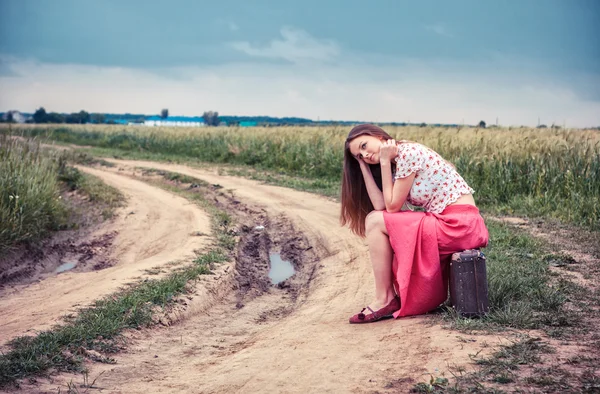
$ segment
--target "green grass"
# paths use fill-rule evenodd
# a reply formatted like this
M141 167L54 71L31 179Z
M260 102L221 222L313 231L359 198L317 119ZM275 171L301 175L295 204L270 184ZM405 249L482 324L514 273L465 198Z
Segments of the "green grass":
M70 190L77 190L84 194L91 202L98 203L102 206L102 214L104 218L111 217L115 208L121 205L124 198L122 194L93 176L82 173L75 168L68 165L69 158L67 153L44 149L39 140L30 140L16 139L0 133L0 252L10 249L23 242L34 242L50 234L54 231L67 228L72 224L68 222L70 207L62 200L61 192L65 187Z
M424 393L452 394L465 393L493 393L522 392L524 387L529 392L559 393L569 392L595 393L600 387L600 379L594 375L593 368L595 360L584 360L592 362L579 373L573 373L554 363L549 366L541 365L543 355L554 354L555 350L540 338L521 334L510 344L502 346L488 357L471 356L478 368L472 371L466 371L464 367L450 367L450 373L453 378L452 385L446 377L431 377L429 382L420 382L413 386L411 392ZM520 372L523 367L528 367L528 376L523 377Z
M60 182L58 178L60 155L53 153L46 153L41 150L40 145L37 141L24 141L10 138L0 134L0 252L9 248L20 242L27 241L34 241L44 236L50 231L58 229L66 224L64 220L66 209L60 198Z
M540 356L545 353L550 353L554 350L538 338L530 337L526 335L522 335L511 344L503 346L488 357L472 357L479 367L477 371L467 372L462 368L455 368L450 371L454 377L454 385L439 387L437 393L469 393L473 392L490 393L504 393L505 391L492 387L521 382L517 373L520 367L526 365L535 365L541 361ZM532 384L528 380L527 385Z
M102 215L105 220L113 216L115 208L122 206L126 197L117 189L106 184L98 178L92 175L81 172L77 168L66 165L66 161L62 160L59 168L58 179L66 185L71 191L78 190L86 196L90 202L95 203L102 209Z
M488 315L480 319L461 318L451 309L447 312L454 328L461 330L503 330L508 328L521 329L550 329L557 326L565 327L576 325L580 319L579 315L569 312L564 306L572 292L565 286L557 286L550 271L548 262L553 260L552 255L545 251L547 246L541 241L518 229L492 220L487 220L486 224L490 233L490 244L485 250L487 261L488 288L490 311Z

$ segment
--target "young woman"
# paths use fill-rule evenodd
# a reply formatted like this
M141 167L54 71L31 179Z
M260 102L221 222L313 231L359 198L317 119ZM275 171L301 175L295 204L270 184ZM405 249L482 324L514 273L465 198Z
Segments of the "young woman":
M396 141L381 128L370 124L355 126L350 132L345 144L341 218L342 225L348 225L354 233L368 240L371 261L375 278L375 299L359 313L350 318L350 323L370 323L389 317L396 317L423 314L437 307L447 299L449 264L452 253L468 249L486 246L488 241L488 231L472 196L473 191L450 163L446 161L437 153L421 144L405 141ZM425 212L400 211L405 202L424 208Z

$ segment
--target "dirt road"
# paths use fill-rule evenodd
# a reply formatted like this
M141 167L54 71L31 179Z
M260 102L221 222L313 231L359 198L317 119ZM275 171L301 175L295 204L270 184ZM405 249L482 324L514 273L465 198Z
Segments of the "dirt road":
M310 285L311 291L302 304L287 316L257 323L257 316L278 304L277 295L264 297L240 310L232 309L225 301L206 314L191 317L170 329L154 330L142 334L131 351L118 357L118 366L97 366L93 372L107 371L99 378L98 386L117 392L191 392L214 393L245 392L394 392L406 390L416 382L428 379L430 373L438 376L447 371L449 365L462 365L469 362L468 354L479 350L484 339L467 344L459 341L456 333L444 330L438 325L428 326L426 317L404 319L363 326L348 325L346 320L372 298L373 284L366 244L344 228L340 228L338 220L339 204L328 199L288 189L260 184L250 180L218 175L213 172L182 166L147 162L115 161L121 168L150 167L193 176L234 191L236 198L265 208L271 215L285 214L314 245L319 245L328 250L330 256L320 261L320 269Z
M95 300L114 291L144 274L145 270L159 267L167 263L192 256L194 250L205 247L207 243L207 238L191 236L193 232L201 231L207 234L211 232L208 218L205 213L183 198L171 194L142 182L117 174L90 168L81 168L86 172L100 177L104 182L121 190L127 199L127 206L121 209L116 220L90 236L91 240L116 232L113 256L118 263L111 267L101 270L86 272L64 272L39 282L24 286L14 286L3 288L0 292L0 345L14 337L47 328L60 321L61 316L74 311L76 307L86 305Z
M240 309L227 294L205 312L192 314L172 327L160 327L134 333L131 348L116 357L117 365L90 364L90 380L97 378L94 392L109 393L284 393L407 392L416 382L428 380L430 375L448 375L448 366L469 365L469 355L493 343L495 338L481 336L462 342L458 333L430 324L431 318L422 317L383 321L370 325L349 325L346 320L372 299L373 281L365 242L338 225L339 204L326 198L245 179L219 175L214 171L150 162L111 160L129 174L135 167L150 167L189 175L232 190L237 199L265 209L270 215L285 215L312 245L326 252L305 296L288 314L278 312L287 301L285 294L274 290L247 303ZM192 247L191 238L183 236L198 228L205 219L183 199L165 195L160 207L138 207L134 209L140 217L160 212L190 209L173 220L189 217L189 226L170 239L171 234L155 235L151 250L132 243L122 249L121 256L149 253L166 261L176 259ZM136 184L142 206L149 200L144 194L163 195L148 185L145 192L137 180L126 179L108 169L87 170L126 192ZM93 273L95 283L115 288L113 279L139 272L140 268L115 268L113 272ZM39 389L56 392L58 386L81 378L73 375L63 375ZM2 313L14 313L17 305L27 305L13 297L9 310L4 300L0 305ZM41 296L51 284L39 283L34 290L23 289L26 295L32 292ZM56 281L78 283L77 277L57 276ZM33 310L22 310L20 316L28 316ZM107 289L102 286L89 300ZM46 308L38 308L37 313L46 312ZM138 235L129 239L136 240L144 238Z

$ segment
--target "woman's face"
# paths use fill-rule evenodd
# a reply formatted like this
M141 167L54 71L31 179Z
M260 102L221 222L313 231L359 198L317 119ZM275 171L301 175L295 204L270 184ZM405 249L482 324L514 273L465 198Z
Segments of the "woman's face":
M375 137L370 135L362 135L357 137L350 141L349 146L350 153L357 159L362 159L365 163L370 164L379 164L379 152L383 139L379 137Z

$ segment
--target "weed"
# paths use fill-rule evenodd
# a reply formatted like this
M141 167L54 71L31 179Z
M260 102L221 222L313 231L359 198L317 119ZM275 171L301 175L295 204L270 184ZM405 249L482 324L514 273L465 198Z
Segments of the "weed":
M443 393L448 385L448 379L443 377L434 377L432 374L429 381L430 382L426 383L421 382L415 385L410 391L412 393Z
M57 176L59 167L59 155L43 152L38 141L25 141L0 134L0 252L20 242L27 241L33 241L44 236L50 231L59 229L65 225L66 208L60 198L60 184Z
M104 218L111 217L114 208L120 205L124 197L115 189L106 185L97 178L82 173L75 168L68 165L66 153L43 149L38 140L24 140L0 133L0 251L6 250L21 242L31 242L39 239L54 231L67 227L68 208L61 199L61 188L64 184L70 191L79 190L88 196L90 201L105 205L102 212Z

